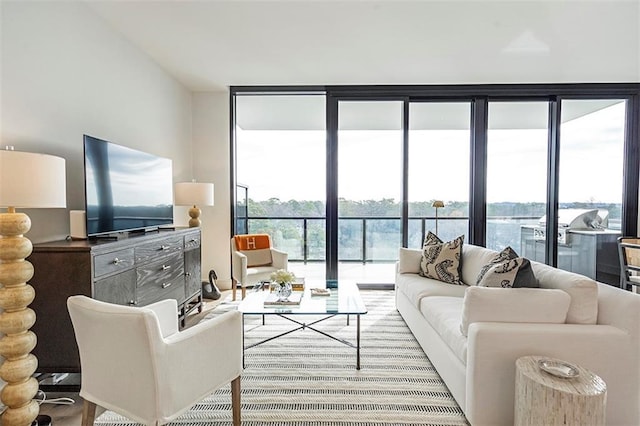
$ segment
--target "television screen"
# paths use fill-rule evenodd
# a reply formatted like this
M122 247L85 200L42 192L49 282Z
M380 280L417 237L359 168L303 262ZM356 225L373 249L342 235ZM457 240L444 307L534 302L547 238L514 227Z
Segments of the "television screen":
M132 149L89 136L84 135L85 192L86 228L88 236L114 233L133 230L150 229L173 223L173 176L171 160Z

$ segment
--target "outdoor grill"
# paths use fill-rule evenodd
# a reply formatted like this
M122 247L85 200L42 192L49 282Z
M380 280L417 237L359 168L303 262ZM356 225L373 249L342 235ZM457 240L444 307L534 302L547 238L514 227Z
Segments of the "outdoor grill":
M592 209L558 209L558 244L569 244L568 237L571 233L566 232L572 230L602 230L608 228L608 220L609 212L606 210ZM534 227L534 240L546 240L546 215L543 215L539 221L538 226Z
M600 281L616 285L619 280L619 266L617 256L616 238L621 234L618 230L608 229L609 219L609 211L599 209L558 209L558 229L557 266L562 269L578 273ZM546 262L546 216L542 216L537 224L521 225L521 249L524 257L540 262Z

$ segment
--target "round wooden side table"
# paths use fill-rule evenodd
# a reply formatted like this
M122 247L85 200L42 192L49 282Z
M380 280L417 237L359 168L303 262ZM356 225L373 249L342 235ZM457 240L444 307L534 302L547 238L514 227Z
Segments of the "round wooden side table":
M576 368L570 372L578 375L569 378L559 377L543 370L540 366L540 361L548 361L545 365L553 367L558 366L562 369L564 361L552 358L540 356L527 356L517 359L516 364L515 426L561 425L605 425L606 395L606 384L601 378L592 372L574 364L569 364Z

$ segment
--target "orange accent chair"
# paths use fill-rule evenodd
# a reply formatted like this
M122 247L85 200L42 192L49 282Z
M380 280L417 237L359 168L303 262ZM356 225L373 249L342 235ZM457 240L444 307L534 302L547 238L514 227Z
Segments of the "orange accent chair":
M272 247L270 235L266 234L247 234L245 235L237 235L231 238L232 268L232 300L236 300L236 290L239 284L242 292L242 300L246 295L246 287L252 286L269 281L271 274L277 270L282 269L287 270L288 266L288 254Z

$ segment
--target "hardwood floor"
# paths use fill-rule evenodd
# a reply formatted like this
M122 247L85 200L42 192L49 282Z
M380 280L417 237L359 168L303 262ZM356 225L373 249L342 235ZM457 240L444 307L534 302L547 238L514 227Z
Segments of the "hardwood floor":
M49 415L52 419L52 426L81 426L82 410L84 401L77 392L47 392L46 399L50 401L59 398L70 398L75 402L71 405L61 405L46 403L41 404L40 409L40 415ZM204 299L203 313L196 313L188 316L186 322L186 328L198 323L205 315L227 297L232 291L226 289L218 300L214 300ZM96 411L96 417L103 413L104 409L98 407Z

